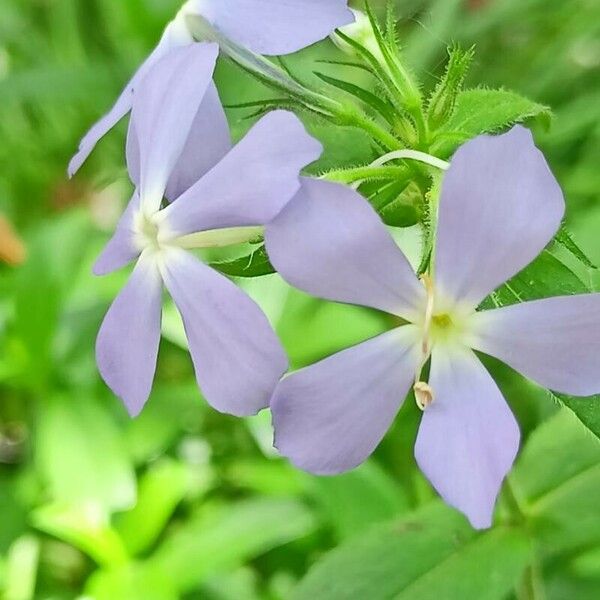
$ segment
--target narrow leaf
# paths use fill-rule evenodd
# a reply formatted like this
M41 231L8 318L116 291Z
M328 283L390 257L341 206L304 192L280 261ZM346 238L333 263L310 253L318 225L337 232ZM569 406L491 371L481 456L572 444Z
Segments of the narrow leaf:
M314 72L314 74L326 83L351 95L376 111L384 117L389 123L394 124L397 113L391 104L381 99L374 94L356 85L324 74L319 72Z
M565 225L563 224L556 236L555 240L576 258L585 266L592 269L597 269L597 267L578 245L574 240Z

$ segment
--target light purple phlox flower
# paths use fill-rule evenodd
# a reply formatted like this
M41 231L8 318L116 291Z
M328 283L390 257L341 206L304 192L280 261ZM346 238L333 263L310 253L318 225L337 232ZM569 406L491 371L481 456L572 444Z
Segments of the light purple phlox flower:
M202 17L228 38L258 54L273 55L285 55L299 50L327 37L336 28L349 24L355 19L345 0L188 0L166 28L157 46L135 73L110 111L92 127L81 142L77 153L71 160L68 170L70 176L76 173L102 137L109 131L130 111L135 90L149 69L172 49L193 44L194 40L187 23L186 17L196 15ZM209 108L213 108L217 91L213 89L205 101ZM208 85L208 81L197 81L204 74L196 73L192 75L200 85Z
M301 190L266 230L266 244L272 263L289 283L311 294L331 300L369 306L400 317L406 324L285 377L276 389L271 405L277 448L296 465L316 474L334 474L356 467L374 451L412 387L424 410L414 451L418 465L446 502L464 512L476 528L489 527L498 490L516 455L520 437L518 425L500 391L473 350L492 355L543 386L567 394L583 396L600 392L600 294L549 298L486 311L476 309L489 294L531 262L554 237L564 213L564 197L541 152L534 145L530 131L517 127L501 136L481 136L465 144L456 153L443 181L433 267L421 283L371 206L355 191L331 182L305 180ZM423 381L422 368L431 359L429 382Z
M322 145L308 135L298 118L286 111L274 111L259 121L235 148L231 146L227 122L210 83L218 51L216 44L195 44L173 50L156 63L139 84L134 100L127 147L128 170L137 189L114 234L95 265L95 274L106 274L137 259L132 276L110 308L102 324L96 344L97 364L106 383L124 402L131 415L138 415L149 395L155 372L160 337L163 283L182 316L199 385L209 403L218 410L236 415L250 415L267 406L276 383L287 368L286 356L265 315L254 302L232 282L198 260L189 250L245 242L255 238L300 187L299 170L319 157Z

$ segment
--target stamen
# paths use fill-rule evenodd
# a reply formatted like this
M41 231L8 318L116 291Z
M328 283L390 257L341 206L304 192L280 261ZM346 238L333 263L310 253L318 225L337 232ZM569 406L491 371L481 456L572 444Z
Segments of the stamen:
M420 278L426 290L427 296L427 301L423 328L422 355L422 359L415 376L415 383L413 388L417 405L423 411L434 401L434 394L433 390L428 383L421 381L421 374L423 369L429 358L431 350L430 343L430 335L433 316L435 296L434 295L434 287L431 277L427 274L423 274Z
M434 398L434 394L433 390L429 384L422 381L418 381L414 384L413 388L416 400L417 405L423 412L433 402Z

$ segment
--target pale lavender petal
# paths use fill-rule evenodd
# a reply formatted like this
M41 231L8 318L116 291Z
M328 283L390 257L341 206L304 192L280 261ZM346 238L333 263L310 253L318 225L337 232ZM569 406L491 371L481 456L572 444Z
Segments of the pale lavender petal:
M181 195L216 165L231 149L232 145L230 132L226 116L217 91L215 84L211 82L199 108L184 148L170 177L165 195L171 202Z
M122 399L131 416L136 416L142 409L149 396L155 372L160 337L162 281L157 266L153 259L142 255L129 280L109 309L100 328L96 344L96 357L100 373L104 380L114 393Z
M136 191L133 196L118 223L114 234L107 244L94 264L93 271L94 275L105 275L123 267L139 256L140 252L139 247L135 244L134 221L135 215L139 209L139 197Z
M557 297L523 303L494 310L477 313L473 318L474 335L472 345L476 349L496 357L543 386L563 393L585 396L600 393L600 294Z
M440 202L437 247L435 256L436 280L440 294L474 307L491 292L531 262L550 241L559 227L564 211L564 199L560 188L543 155L535 146L530 132L520 126L501 136L481 136L467 143L457 151L444 178Z
M165 194L168 200L173 201L203 176L225 156L231 148L231 138L227 119L218 94L215 84L211 82L199 108L193 123L184 148L170 177ZM139 142L135 126L135 121L132 117L129 126L126 153L127 163L130 179L137 187L140 183L140 153Z
M218 52L217 44L192 44L185 47L172 50L152 67L136 88L133 104L132 115L139 144L140 160L140 182L139 189L143 210L153 212L159 209L166 187L185 146L199 108L211 82Z
M131 110L134 90L151 67L171 49L192 43L193 39L185 26L179 20L168 25L158 45L139 68L133 77L128 83L110 111L96 123L84 137L81 142L77 153L72 159L68 168L68 173L70 177L76 173L91 153L100 139L109 131Z
M325 38L336 29L353 22L354 17L347 7L347 0L229 0L225 3L221 0L195 0L191 7L208 20L224 34L235 42L259 54L280 55L292 53Z
M300 191L273 222L267 227L265 236L268 253L278 272L291 284L313 295L337 301L369 306L414 320L425 302L424 288L418 280L408 261L393 240L378 215L365 199L349 187L329 182L304 178Z
M435 398L424 412L416 441L415 456L422 471L447 503L464 513L475 528L486 528L491 526L494 507L502 482L512 465L518 449L520 435L518 425L499 389L489 374L473 353L465 348L434 348L431 363L430 383Z
M273 390L288 366L286 355L268 320L257 304L233 283L183 250L172 249L166 257L163 273L165 284L174 300L183 319L199 386L209 404L220 411L238 416L251 415L268 406Z
M372 453L385 434L410 389L420 357L417 329L413 326L405 326L391 331L339 353L284 378L276 389L271 402L276 447L298 467L313 473L327 475L339 473L356 467Z
M299 119L289 111L274 111L263 117L235 147L208 173L190 189L163 211L175 236L199 231L231 227L264 225L274 218L300 187L299 173L302 168L317 159L323 150L321 144L309 135Z

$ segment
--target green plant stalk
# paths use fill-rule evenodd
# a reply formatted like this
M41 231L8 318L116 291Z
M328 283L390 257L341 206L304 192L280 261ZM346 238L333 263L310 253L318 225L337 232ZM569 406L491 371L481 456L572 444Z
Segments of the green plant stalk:
M310 111L315 112L323 117L328 117L341 125L351 126L362 129L386 149L392 150L402 148L401 143L391 134L355 107L350 107L315 91L308 89L289 76L284 70L279 68L263 57L253 53L229 40L212 27L206 20L198 16L187 16L188 25L195 38L200 41L213 41L218 43L222 51L237 64L266 84L287 94L299 102Z
M377 21L370 7L369 1L365 1L365 7L375 38L384 61L381 65L388 75L394 87L399 93L404 108L413 119L416 127L419 140L419 148L426 148L428 144L429 130L423 107L423 101L421 93L408 71L398 59L397 55L389 48L381 32Z
M345 169L338 169L330 171L324 174L322 178L331 181L349 184L369 180L391 180L406 179L408 176L408 169L400 166L388 166L376 167L367 166Z

